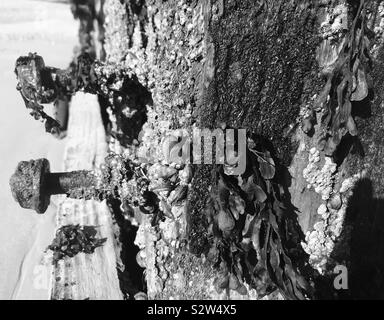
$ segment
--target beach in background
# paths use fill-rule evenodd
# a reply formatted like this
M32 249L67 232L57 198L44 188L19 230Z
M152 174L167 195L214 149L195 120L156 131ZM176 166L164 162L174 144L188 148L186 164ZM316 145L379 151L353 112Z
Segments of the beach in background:
M51 162L51 171L60 171L63 166L63 153L65 140L57 140L45 133L44 125L38 121L33 120L26 109L20 95L16 89L16 81L14 73L14 62L21 55L25 55L29 52L36 52L44 57L45 63L52 66L66 68L73 57L73 49L77 42L78 24L73 18L68 4L54 1L19 0L1 0L0 5L0 90L1 98L0 137L0 293L0 299L44 299L49 298L47 290L39 290L33 287L33 269L38 263L45 248L53 238L56 207L52 204L45 215L38 215L33 211L23 209L13 200L8 182L19 161L46 157Z

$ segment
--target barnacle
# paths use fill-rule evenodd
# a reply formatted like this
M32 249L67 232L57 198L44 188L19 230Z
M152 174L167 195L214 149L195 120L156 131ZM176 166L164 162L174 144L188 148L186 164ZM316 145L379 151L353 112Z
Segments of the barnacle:
M332 191L333 182L337 168L337 166L330 157L325 157L324 165L320 169L320 152L316 148L312 148L309 153L309 162L307 166L303 171L303 176L308 183L307 187L308 189L312 187L314 188L315 192L321 195L323 200L328 200Z
M339 191L334 190L331 198L327 202L320 205L317 211L319 217L318 221L314 226L312 231L308 231L305 238L305 242L301 244L303 248L309 255L309 262L321 275L329 271L328 265L331 261L331 255L334 249L336 241L338 240L344 227L344 223L347 207L348 200L351 195L347 192L352 189L354 185L364 174L364 172L355 175L343 181Z

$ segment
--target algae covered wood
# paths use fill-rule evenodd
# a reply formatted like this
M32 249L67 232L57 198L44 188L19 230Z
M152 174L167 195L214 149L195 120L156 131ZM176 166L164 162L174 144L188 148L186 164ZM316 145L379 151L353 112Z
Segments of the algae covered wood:
M272 160L274 170L260 175L257 165L253 173L262 177L268 188L260 199L264 221L255 224L256 235L249 242L239 241L240 235L216 239L212 214L208 213L213 191L225 177L216 165L196 165L188 175L189 166L173 170L188 191L187 199L171 206L166 202L172 197L163 196L160 202L167 218L155 220L145 217L141 219L135 243L139 248L139 261L145 268L148 297L154 299L258 299L302 298L317 297L379 297L381 288L383 227L380 213L382 209L381 156L382 132L382 105L380 92L382 84L382 27L379 1L257 1L215 0L203 1L168 1L150 0L134 5L128 1L106 0L105 46L107 59L130 68L151 95L152 103L147 105L147 121L144 125L138 151L158 159L160 169L169 168L162 156L161 146L165 137L175 128L188 132L192 128L215 128L230 127L247 129L257 152ZM259 260L265 259L265 273L256 268L257 276L248 278L234 253L251 245L260 245L262 223L266 230L267 250L257 252ZM332 287L333 269L341 264L351 272L351 287L349 291L338 292ZM311 284L314 292L302 295L297 289L307 285L294 270L300 270ZM237 225L227 219L221 213L219 227L230 233ZM234 255L230 271L222 256L223 252ZM294 284L293 289L281 281L287 273ZM65 261L60 270L69 280L72 274L66 275ZM61 286L57 286L57 297L66 292ZM367 284L360 281L368 271ZM88 280L91 292L97 285ZM364 255L366 264L359 259L359 253ZM118 152L131 152L117 146ZM66 294L79 295L76 290ZM279 242L288 239L283 245Z
M137 21L128 33L130 44L120 47L121 52L107 50L107 59L123 58L122 62L132 67L138 78L150 89L154 105L148 108L148 118L141 148L155 155L161 154L159 148L162 137L173 127L187 128L193 125L210 128L223 125L249 128L257 134L263 134L273 139L277 155L286 164L294 152L289 136L284 135L300 117L300 106L303 102L309 102L321 81L316 77L317 71L315 58L318 41L317 6L300 1L271 3L262 1L255 6L252 1L171 1L165 4L155 1L147 1L146 6L148 18L146 28L140 28L143 21L134 13L122 21ZM150 298L210 298L219 296L213 286L212 277L216 272L204 257L208 242L207 224L204 208L211 183L212 168L204 166L196 168L190 188L189 201L174 211L178 219L160 224L160 230L145 230L151 227L145 223L138 230L157 234L150 245L137 238L137 244L146 251L148 292ZM110 23L106 25L106 47L117 49L113 45L123 32L116 27ZM116 1L106 1L106 10L117 10L121 4ZM224 292L222 298L240 297L233 292ZM258 295L251 290L243 298L254 298ZM188 237L188 247L182 246L180 240L184 237ZM169 238L177 228L179 236ZM185 283L190 290L182 290Z

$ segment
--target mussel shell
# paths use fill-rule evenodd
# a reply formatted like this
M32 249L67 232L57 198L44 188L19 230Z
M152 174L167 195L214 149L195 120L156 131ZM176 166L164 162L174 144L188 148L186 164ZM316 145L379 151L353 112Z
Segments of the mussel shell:
M233 230L235 226L235 220L232 215L228 211L224 210L221 210L218 215L218 226L220 230L224 232Z

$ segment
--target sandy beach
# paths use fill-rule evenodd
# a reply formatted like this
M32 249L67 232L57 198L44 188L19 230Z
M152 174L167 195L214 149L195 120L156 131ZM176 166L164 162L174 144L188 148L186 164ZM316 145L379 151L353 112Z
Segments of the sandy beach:
M44 215L38 215L31 211L22 209L13 199L9 187L8 181L16 166L19 161L45 157L50 160L52 171L62 170L63 164L63 153L65 140L59 141L45 133L42 123L33 120L26 110L22 100L15 88L16 80L13 72L15 60L18 56L27 54L31 51L41 54L49 66L66 67L72 58L73 47L77 44L77 23L73 20L69 5L60 3L42 1L12 0L2 0L0 4L0 89L2 100L0 123L0 152L1 156L0 183L0 299L48 299L47 290L38 290L32 286L33 266L38 263L44 250L53 237L55 216L55 208L53 204Z

